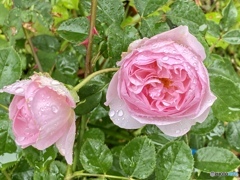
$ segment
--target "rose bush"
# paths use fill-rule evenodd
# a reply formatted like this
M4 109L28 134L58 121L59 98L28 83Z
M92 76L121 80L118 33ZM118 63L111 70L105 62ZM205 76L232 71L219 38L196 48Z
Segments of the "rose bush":
M65 157L68 164L72 164L72 157L73 145L75 137L75 114L73 109L75 106L74 100L70 93L64 85L57 81L49 77L36 74L31 76L29 80L25 80L19 81L11 85L4 87L0 92L7 92L15 95L9 107L9 116L13 123L12 127L16 143L23 148L27 147L31 145L37 149L42 150L50 146L55 143L61 154Z
M181 136L188 132L192 126L197 122L203 122L208 115L211 105L215 102L216 98L210 90L208 73L203 63L206 56L204 49L200 42L189 32L187 26L179 26L179 27L157 35L149 39L145 38L132 42L129 47L128 52L122 54L122 60L117 65L121 67L118 72L113 76L107 92L106 103L110 108L109 115L113 122L121 128L132 129L139 128L147 124L155 124L166 134L172 136Z

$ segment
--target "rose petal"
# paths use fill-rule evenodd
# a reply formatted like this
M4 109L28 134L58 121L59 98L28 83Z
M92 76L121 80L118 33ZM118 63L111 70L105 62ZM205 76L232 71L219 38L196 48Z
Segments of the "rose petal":
M50 89L54 90L56 92L60 95L64 96L66 98L66 102L72 107L76 107L76 104L72 96L69 91L63 84L58 81L55 80L48 77L42 76L40 76L36 74L32 76L31 77L31 78L33 81L38 83L41 88L46 86Z
M65 156L66 160L68 164L72 164L73 148L75 137L76 130L75 119L75 115L73 110L69 118L68 122L72 122L70 126L68 131L56 142L56 145L60 153L64 156Z
M110 110L109 115L114 124L115 124L122 128L131 129L135 129L143 126L145 125L138 122L138 121L131 116L126 106L124 101L121 100L118 96L117 92L118 76L118 71L113 77L109 85L107 94L106 99L105 105L109 105L110 106Z
M178 122L173 124L165 125L162 126L158 125L158 128L165 134L170 136L177 137L181 136L185 134L190 130L192 125L193 125L197 122L203 122L207 117L209 113L210 109L209 107L206 111L197 118L195 119L182 119L182 120Z
M197 39L196 37L189 33L188 28L187 26L180 26L178 27L173 29L154 36L147 41L142 46L152 45L157 42L160 42L166 40L172 40L179 44L181 44L191 49L196 54L200 56L203 61L206 57L205 51L202 45Z
M23 106L25 102L25 98L21 96L14 96L11 103L9 107L9 119L13 120L17 114L17 113L22 106Z
M35 95L32 101L29 102L29 103L31 107L32 114L34 114L35 121L37 125L41 128L40 131L39 139L38 140L34 146L39 149L44 149L56 142L65 132L66 128L65 126L71 114L72 110L66 102L64 96L59 95L54 91L48 88L49 87L45 87L41 89L39 89L39 90Z
M10 85L6 86L4 86L1 90L0 88L0 93L2 92L6 92L12 94L22 96L24 96L25 92L25 91L28 87L28 86L31 81L29 80L20 80L22 81L18 81Z

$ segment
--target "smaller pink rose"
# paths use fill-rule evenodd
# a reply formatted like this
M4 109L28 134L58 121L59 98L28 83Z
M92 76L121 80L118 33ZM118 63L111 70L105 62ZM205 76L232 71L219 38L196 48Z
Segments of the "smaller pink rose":
M75 136L76 127L75 126L75 114L73 109L75 106L74 100L70 93L64 85L57 81L49 77L42 75L36 74L31 76L29 80L22 80L3 88L0 92L6 92L15 95L9 107L9 116L13 123L12 127L15 138L16 144L20 145L23 149L31 145L39 150L43 150L55 143L61 154L65 157L68 164L72 164L72 159L73 147Z
M202 123L207 117L210 109L216 98L210 89L208 72L203 63L203 61L206 57L205 51L202 45L193 35L189 33L187 26L180 26L176 28L149 38L144 38L133 42L129 45L128 52L122 53L122 59L118 64L120 67L119 71L114 75L109 85L106 98L106 103L110 108L109 116L113 122L120 127L128 129L134 129L139 128L147 124L154 124L167 135L174 136L181 136L188 132L192 126L197 122Z

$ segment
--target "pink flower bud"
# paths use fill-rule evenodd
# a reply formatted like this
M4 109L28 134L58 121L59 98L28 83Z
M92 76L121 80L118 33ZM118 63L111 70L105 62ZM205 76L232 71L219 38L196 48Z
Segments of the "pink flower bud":
M23 149L31 145L39 150L43 150L55 143L59 151L65 157L68 164L72 164L72 159L73 147L75 136L75 114L73 108L76 106L73 98L65 86L61 83L49 77L42 75L36 74L31 76L29 80L22 80L5 87L0 91L9 93L15 95L9 107L9 116L13 123L12 127L15 138L16 144L20 145Z

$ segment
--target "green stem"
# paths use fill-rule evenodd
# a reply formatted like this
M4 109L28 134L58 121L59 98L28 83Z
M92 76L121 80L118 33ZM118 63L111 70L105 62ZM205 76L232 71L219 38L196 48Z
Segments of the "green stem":
M8 111L10 110L5 106L1 104L0 103L0 107L5 110Z
M91 14L90 25L88 41L89 41L88 43L87 50L85 66L85 77L87 77L92 71L91 58L92 54L92 50L93 38L94 32L93 30L95 26L96 13L97 7L97 0L92 0L91 3Z
M31 50L32 53L35 61L37 65L40 72L43 72L43 70L37 55L34 49L34 47L32 43L31 39L28 34L27 30L25 28L24 27L23 30L25 34L26 38L29 43Z
M66 178L66 180L70 180L71 178L85 176L92 177L107 178L117 179L126 180L134 180L133 178L129 177L124 177L111 175L101 174L97 174L83 173L82 171L78 171L74 173L73 174L71 177Z
M2 170L2 172L6 178L7 180L11 180L10 176L8 174L5 170Z
M112 72L116 71L120 68L106 68L108 69L103 69L95 72L89 75L84 79L77 85L72 89L76 91L77 91L81 88L89 81L96 76L103 73Z
M79 156L81 147L83 143L83 138L86 127L87 121L87 117L83 115L80 122L81 122L80 125L76 126L81 128L78 128L78 132L79 130L78 134L77 143L75 149L74 159L73 162L72 171L75 172L77 168L77 164L79 163ZM67 175L66 177L68 177Z
M72 165L68 165L67 167L67 171L65 177L70 177L72 174Z
M189 145L188 135L186 134L184 135L186 144Z

